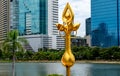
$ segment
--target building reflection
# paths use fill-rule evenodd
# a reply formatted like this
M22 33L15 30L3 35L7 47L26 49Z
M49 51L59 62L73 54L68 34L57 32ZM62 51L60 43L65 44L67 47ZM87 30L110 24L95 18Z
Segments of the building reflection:
M107 25L106 23L100 23L98 27L94 30L92 32L92 46L106 47L114 46L118 44L116 44L116 39L114 35L116 34L112 33L114 34L109 34L108 30Z

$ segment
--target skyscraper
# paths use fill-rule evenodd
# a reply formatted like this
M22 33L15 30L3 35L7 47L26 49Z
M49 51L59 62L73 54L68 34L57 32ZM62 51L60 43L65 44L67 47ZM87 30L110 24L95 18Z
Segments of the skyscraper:
M18 0L11 0L10 3L10 27L11 31L13 29L18 29L19 19L19 4Z
M90 37L91 33L91 18L87 18L86 21L86 37L85 35L87 45L90 46L91 46L91 35Z
M56 35L58 35L58 31L56 25L57 22L58 24L58 0L19 0L19 29L20 35L22 35L27 38L31 46L35 46L33 47L36 51L38 47L39 48L44 48L42 47L49 48L58 49L62 47L59 47L60 45L64 43L63 39L57 37L60 37ZM63 43L60 43L59 44L59 40L63 40L62 42L63 42ZM64 45L62 45L63 47L61 48L64 48Z
M87 18L86 21L86 36L89 35L90 35L91 31L91 18Z
M119 31L120 27L120 0L91 0L91 34L92 38L91 41L92 39L91 43L92 41L92 46L106 47L115 46L119 46L120 44L120 29Z
M47 13L46 15L47 9L46 0L19 0L19 29L20 35L33 34L42 34L40 33L46 34L47 32L45 28L47 27L47 23L49 23L45 20L47 20Z
M53 35L57 34L57 30L56 32L57 29L55 25L56 22L57 24L58 20L58 0L32 0L34 1L30 0L19 0L19 30L21 35L28 34L40 34L51 35L55 34Z
M58 31L56 25L57 22L58 24L58 0L48 0L48 34L51 35L58 35Z
M7 34L7 33L9 30L9 26L10 22L9 19L9 13L10 15L9 10L10 1L8 0L0 0L0 43L6 38Z

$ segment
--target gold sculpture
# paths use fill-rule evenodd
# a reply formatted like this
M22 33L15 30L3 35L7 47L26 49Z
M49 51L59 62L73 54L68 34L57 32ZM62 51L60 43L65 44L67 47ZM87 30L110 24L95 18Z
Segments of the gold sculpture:
M79 23L75 24L73 24L74 18L74 14L69 4L68 2L63 12L62 17L63 24L56 24L57 27L59 31L64 31L65 33L65 45L66 49L65 47L65 52L62 57L61 61L62 63L66 68L66 76L70 76L70 68L75 62L75 58L73 54L72 55L71 46L71 32L73 31L77 31L78 27L79 29L80 24Z

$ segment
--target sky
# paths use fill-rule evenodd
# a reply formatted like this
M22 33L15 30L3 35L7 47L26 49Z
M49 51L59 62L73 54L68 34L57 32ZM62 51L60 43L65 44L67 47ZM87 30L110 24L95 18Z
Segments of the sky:
M89 8L91 8L90 4L90 0L59 0L59 23L63 24L62 23L62 14L67 2L69 2L70 5L74 13L74 23L80 23L80 26L77 32L77 36L79 36L84 37L85 35L85 19L91 17L91 11L90 13L91 9Z

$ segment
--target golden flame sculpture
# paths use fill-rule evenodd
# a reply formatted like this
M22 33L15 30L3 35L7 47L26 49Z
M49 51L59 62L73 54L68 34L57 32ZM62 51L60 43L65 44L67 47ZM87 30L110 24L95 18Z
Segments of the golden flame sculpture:
M79 29L80 24L79 23L75 24L73 24L74 18L74 14L69 4L68 2L67 5L66 5L62 15L62 18L63 24L56 24L57 28L58 28L59 32L61 31L65 32L65 48L66 46L65 51L63 55L61 60L62 64L66 67L66 76L70 76L70 68L75 62L75 58L73 54L72 55L71 46L71 32L73 31L77 31L78 27Z

